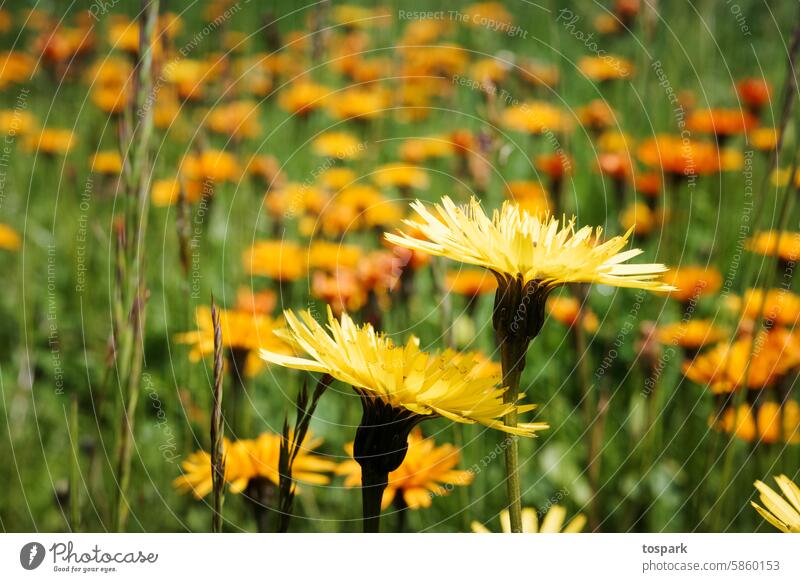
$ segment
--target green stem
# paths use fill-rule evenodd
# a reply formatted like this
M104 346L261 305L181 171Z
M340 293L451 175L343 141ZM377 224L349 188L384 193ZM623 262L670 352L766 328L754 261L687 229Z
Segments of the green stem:
M388 484L388 473L367 469L362 467L362 495L363 529L364 533L378 533L380 530L380 518L383 493Z
M518 401L521 372L524 366L527 343L506 337L500 341L500 345L503 381L503 385L507 388L504 394L504 402L513 404ZM507 445L504 450L506 470L506 483L511 530L512 533L522 533L521 508L521 488L519 474L519 462L518 439L515 435L507 435ZM505 423L509 426L516 426L518 422L518 416L516 406L505 415Z

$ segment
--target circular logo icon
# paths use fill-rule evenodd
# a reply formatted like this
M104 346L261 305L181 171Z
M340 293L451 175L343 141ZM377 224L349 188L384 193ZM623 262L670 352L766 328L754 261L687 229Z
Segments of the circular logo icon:
M37 542L29 542L23 546L20 552L20 562L23 568L27 570L33 570L40 566L45 557L45 549L43 545Z

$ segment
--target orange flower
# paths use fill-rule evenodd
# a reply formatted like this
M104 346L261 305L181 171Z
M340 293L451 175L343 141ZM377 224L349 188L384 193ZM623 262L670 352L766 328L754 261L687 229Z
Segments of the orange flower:
M553 296L548 299L546 304L548 311L553 318L560 323L571 328L582 318L584 328L587 332L592 333L596 332L599 326L599 324L596 314L587 306L582 306L578 299L570 296Z
M600 99L596 99L583 106L578 108L577 111L578 118L581 124L588 128L599 131L616 124L616 113L605 100Z
M620 181L624 180L633 174L633 163L628 154L620 152L609 152L605 153L599 153L597 157L597 166L600 173L613 179Z
M387 509L399 497L406 506L411 509L428 508L435 497L447 495L454 485L469 485L475 476L472 472L455 469L460 459L459 451L449 444L437 447L433 438L423 438L420 428L415 428L408 437L408 448L406 456L399 468L388 474L388 485L383 494L382 508ZM361 466L352 458L341 463L336 470L337 474L345 476L345 487L361 486ZM346 452L352 457L354 444L345 445Z
M621 57L606 54L602 56L580 58L578 62L578 67L583 74L589 79L596 82L629 78L633 73L634 68L631 62Z
M357 273L350 269L338 269L330 273L319 271L315 272L312 277L311 294L329 305L337 316L345 312L355 312L367 303L367 290L360 280Z
M445 284L448 293L453 293L464 296L471 299L477 298L478 296L495 292L497 288L497 282L494 276L485 270L467 269L460 269L448 271L445 276Z
M642 142L637 151L639 159L648 166L661 169L665 172L677 176L707 175L719 172L723 167L723 160L718 149L715 144L682 139L681 137L663 134Z
M559 180L571 173L573 165L571 157L561 151L557 153L540 155L535 157L534 162L536 169L543 173L553 180Z
M736 85L736 91L739 98L751 111L757 112L771 101L771 86L766 80L759 78L747 78L739 81Z
M763 231L757 233L746 242L746 247L749 251L766 256L778 256L783 260L789 262L797 261L800 256L800 233L794 232Z
M783 442L791 444L800 443L800 404L790 399L782 406L772 401L766 401L757 406L755 414L752 406L748 404L741 404L736 413L732 407L725 410L714 426L719 430L733 435L742 440L749 442L759 441L769 444Z
M741 312L743 316L751 320L755 320L761 315L764 320L787 326L795 326L800 318L800 296L784 289L772 289L768 290L765 297L762 289L749 289L744 294Z
M721 341L726 337L726 332L713 324L711 320L692 320L673 323L658 327L657 338L660 343L667 345L677 345L692 350L696 350L709 344Z
M636 191L649 198L656 198L661 195L662 185L661 176L655 172L641 172L633 176L633 184Z
M739 388L761 389L770 386L779 378L800 364L800 345L797 338L785 330L779 329L768 332L761 332L754 343L752 336L744 336L731 343L723 342L683 365L683 372L685 376L696 383L708 386L714 394L729 393Z
M736 109L719 109L696 110L690 113L686 122L688 129L693 132L712 134L718 137L727 137L742 134L752 129L758 124L758 120L749 112Z
M670 292L670 296L682 302L688 302L701 296L715 293L720 289L722 282L722 277L719 271L712 267L687 266L671 269L662 277L665 284L675 286L677 290Z

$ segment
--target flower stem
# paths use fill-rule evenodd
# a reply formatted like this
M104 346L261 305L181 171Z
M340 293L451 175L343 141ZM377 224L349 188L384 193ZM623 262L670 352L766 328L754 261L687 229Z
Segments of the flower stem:
M503 378L503 384L507 389L504 395L504 403L516 403L519 396L520 376L524 366L527 342L505 337L500 342L501 358ZM521 510L521 488L519 474L519 463L518 440L515 435L507 435L507 445L504 450L506 470L506 483L508 499L511 530L512 533L522 533ZM518 421L516 408L514 408L505 415L505 423L509 426L516 426Z
M388 473L369 469L362 467L362 495L363 529L364 533L378 533L380 530L380 517L383 493L388 484Z

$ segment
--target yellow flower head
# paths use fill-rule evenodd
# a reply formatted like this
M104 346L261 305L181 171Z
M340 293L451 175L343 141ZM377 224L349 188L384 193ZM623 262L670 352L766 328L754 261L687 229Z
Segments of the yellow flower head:
M579 514L564 526L566 515L566 508L556 504L551 506L545 515L540 525L539 522L539 512L532 508L522 508L522 533L577 533L581 532L587 520L583 514ZM510 533L511 529L509 512L505 510L500 513L501 528L503 533ZM474 533L491 533L486 527L475 520L471 526Z
M785 475L781 475L774 478L784 496L783 497L767 485L761 481L756 481L754 485L760 494L760 499L764 507L754 502L750 502L758 513L768 522L784 533L800 533L800 487Z
M470 362L454 362L450 355L421 352L418 339L412 338L404 345L397 345L388 337L379 333L369 324L357 326L346 313L337 321L329 307L327 330L314 319L310 312L304 311L297 315L290 310L284 312L291 333L283 335L297 350L308 354L308 358L293 357L263 349L260 356L269 362L292 368L327 374L354 387L366 399L384 402L395 409L404 409L419 418L441 416L456 422L469 424L478 423L513 434L530 436L548 426L543 423L521 423L514 427L506 425L502 419L510 411L526 412L534 409L536 405L520 405L516 403L503 403L504 389L497 386L500 379L497 375L475 376Z
M501 276L537 282L550 288L569 283L600 283L614 286L665 291L672 289L658 280L659 274L667 270L662 264L623 264L628 260L641 254L642 250L634 249L621 252L632 232L595 244L602 235L602 228L584 227L576 230L574 219L561 223L556 218L532 216L520 210L517 204L508 201L489 218L474 197L466 207L457 207L449 197L444 197L433 213L418 200L411 205L423 221L405 220L405 224L425 236L425 240L403 233L385 235L394 244L486 268Z
M7 250L18 250L21 245L21 238L18 232L9 226L0 223L0 249Z
M357 137L350 133L338 131L332 131L321 134L312 141L312 148L315 154L322 156L334 158L342 160L354 160L360 158L363 151L364 147Z
M298 245L290 241L272 240L257 241L247 250L243 254L243 261L246 270L253 275L263 276L282 281L294 281L306 276L308 266L305 251Z
M244 374L251 376L258 372L264 363L254 355L258 348L267 348L274 352L292 353L292 349L273 332L283 327L282 321L274 319L267 315L247 310L220 310L220 324L223 346L232 351L246 355ZM196 310L196 330L178 334L176 340L192 347L189 357L195 362L214 353L214 330L210 307L200 305Z
M459 451L450 443L437 447L433 438L424 438L418 427L409 435L407 455L400 467L389 474L387 488L383 491L382 508L386 509L399 496L410 510L430 507L433 497L447 495L451 489L442 485L470 485L475 475L469 471L455 469L460 457ZM354 458L339 464L336 473L345 476L345 487L361 486L361 467ZM353 444L349 443L345 448L349 456L353 455Z
M800 233L796 232L781 231L763 231L758 233L746 242L746 247L749 251L766 256L777 256L783 260L788 261L797 261L800 257Z
M245 490L250 480L260 478L266 479L275 485L279 485L279 458L282 435L264 432L257 439L244 439L231 442L225 438L223 442L223 457L225 462L224 477L231 493L239 493ZM335 471L337 464L312 452L322 443L322 439L313 437L310 431L299 448L292 469L292 477L301 482L322 485L329 483L330 479L326 474ZM204 451L196 451L188 456L182 464L183 474L173 481L173 485L179 492L186 493L190 492L199 500L212 491L211 455Z

